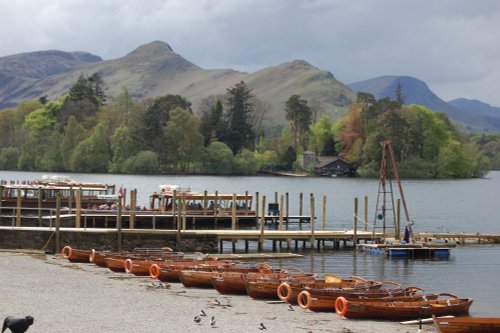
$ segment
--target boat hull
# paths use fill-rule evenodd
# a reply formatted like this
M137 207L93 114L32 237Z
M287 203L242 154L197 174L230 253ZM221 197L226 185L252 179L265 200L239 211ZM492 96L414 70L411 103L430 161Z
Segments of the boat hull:
M434 324L438 331L442 333L496 333L500 332L500 318L492 318L470 317L457 317L453 318L433 318Z

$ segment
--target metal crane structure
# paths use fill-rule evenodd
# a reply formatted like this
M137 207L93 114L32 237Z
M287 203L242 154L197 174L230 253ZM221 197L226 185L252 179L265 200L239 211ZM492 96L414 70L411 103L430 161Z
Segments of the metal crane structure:
M382 153L377 200L375 215L373 225L373 237L375 240L375 231L378 219L382 224L381 228L385 237L388 227L387 223L388 223L387 213L392 211L392 219L394 231L397 240L400 236L399 224L396 220L396 215L394 201L394 195L391 175L395 177L397 182L400 197L403 207L406 219L406 223L404 239L407 243L413 243L412 227L413 223L409 215L400 178L395 159L393 144L391 141L381 141L382 150Z

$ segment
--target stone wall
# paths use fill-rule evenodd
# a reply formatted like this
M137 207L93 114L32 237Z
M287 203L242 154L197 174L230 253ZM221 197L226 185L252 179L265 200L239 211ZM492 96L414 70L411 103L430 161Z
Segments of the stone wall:
M54 230L42 229L24 229L0 228L0 248L9 249L31 249L44 250L48 252L59 252L65 245L69 245L74 248L89 249L94 248L100 250L110 250L114 251L118 250L118 234L116 231L102 230L61 230L60 234L59 249L55 249L55 240L56 236ZM148 232L136 232L128 230L121 234L122 242L121 250L131 250L138 247L153 248L163 247L167 246L179 251L188 252L195 252L193 251L216 253L218 250L218 242L216 236L203 234L204 235L181 235L180 249L176 249L176 233Z

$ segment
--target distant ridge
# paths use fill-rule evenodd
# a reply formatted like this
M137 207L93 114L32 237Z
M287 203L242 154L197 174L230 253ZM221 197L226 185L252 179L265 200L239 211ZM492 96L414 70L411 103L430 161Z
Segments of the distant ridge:
M37 62L36 58L46 52L61 52L57 51L32 52L30 59L25 59L22 54L0 58L0 64L7 58L13 59L19 64L18 68L6 66L0 69L0 79L12 80L11 90L7 93L0 92L0 109L15 105L23 100L36 99L43 95L48 95L49 99L55 99L68 92L70 86L75 83L81 74L89 75L100 73L105 85L105 93L109 96L118 96L125 87L134 98L157 97L169 94L178 94L192 101L195 112L202 100L208 96L225 94L226 90L243 79L252 90L252 93L271 107L267 117L270 124L279 124L285 121L285 102L292 94L299 94L302 98L319 103L323 110L335 118L343 113L343 108L354 101L354 96L347 86L335 79L333 74L319 69L302 60L294 61L271 67L250 74L228 69L204 69L190 62L175 52L169 44L161 41L155 41L140 46L123 57L104 61L98 57L83 53L72 53L74 58L80 60L74 62L74 66L54 71L49 70L27 80L23 76L18 74L20 68L30 69ZM53 55L41 67L52 68L60 60Z
M455 105L448 103L440 98L433 92L430 89L425 82L409 76L382 76L371 79L352 83L348 86L356 93L360 91L372 93L378 99L388 97L394 100L396 99L396 91L399 84L401 86L401 90L404 96L404 103L407 105L412 104L416 104L424 106L434 111L441 111L447 114L453 120L459 123L469 130L476 131L500 131L500 113L497 121L494 117L486 119L471 110L466 110Z

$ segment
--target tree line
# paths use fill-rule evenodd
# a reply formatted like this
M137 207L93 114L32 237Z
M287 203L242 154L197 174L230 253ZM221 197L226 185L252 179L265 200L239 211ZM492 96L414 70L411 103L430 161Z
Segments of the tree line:
M470 136L452 123L444 113L434 112L417 105L403 106L402 94L395 102L386 98L377 100L369 93L358 93L357 101L349 107L345 116L334 121L326 114L315 115L307 100L298 95L291 95L283 107L287 124L282 126L266 126L270 106L253 95L251 89L242 81L227 89L225 95L207 97L194 113L190 101L181 96L170 94L156 98L134 100L126 89L117 97L105 96L103 82L98 73L88 77L82 75L65 96L50 102L45 96L38 100L21 103L15 108L0 110L0 170L29 170L63 172L156 174L254 174L260 170L296 170L300 168L299 157L307 149L319 155L338 156L357 167L361 176L378 176L381 155L379 141L393 140L401 174L407 177L482 177L491 166L500 166L500 135L487 137Z

